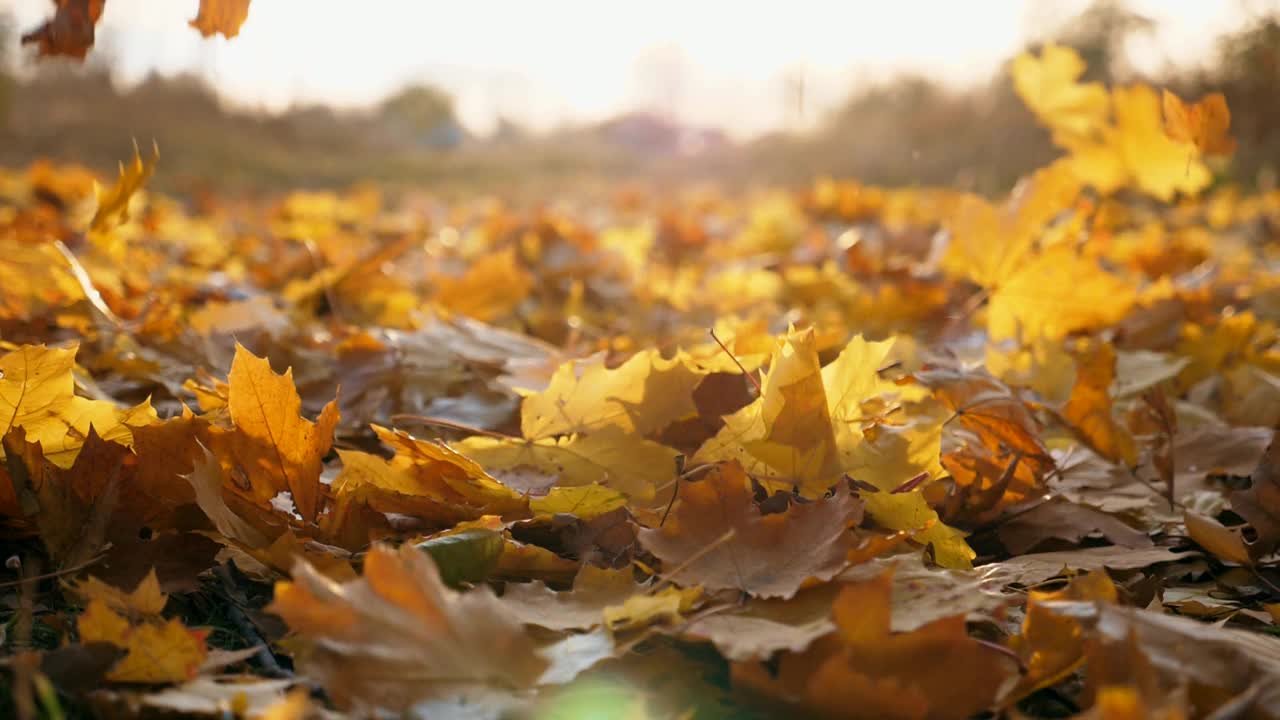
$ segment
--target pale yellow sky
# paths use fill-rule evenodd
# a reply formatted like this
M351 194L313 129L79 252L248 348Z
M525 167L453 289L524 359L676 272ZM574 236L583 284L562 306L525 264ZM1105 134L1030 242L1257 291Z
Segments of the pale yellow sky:
M99 31L99 48L117 57L126 82L150 72L194 71L209 79L227 100L276 109L304 100L351 106L375 102L409 80L434 82L455 94L464 123L483 131L501 114L537 127L597 119L634 108L664 108L688 122L724 127L740 137L812 119L839 103L855 85L913 70L956 84L981 79L1044 28L1034 26L1044 18L1065 18L1088 5L1088 0L454 0L255 0L239 38L206 40L186 25L199 0L108 0ZM1132 0L1130 7L1162 23L1157 37L1133 46L1134 62L1142 69L1203 61L1218 34L1241 24L1251 7L1268 5L1268 0ZM52 8L49 0L5 0L22 29L38 24ZM791 79L805 77L806 117L795 117Z

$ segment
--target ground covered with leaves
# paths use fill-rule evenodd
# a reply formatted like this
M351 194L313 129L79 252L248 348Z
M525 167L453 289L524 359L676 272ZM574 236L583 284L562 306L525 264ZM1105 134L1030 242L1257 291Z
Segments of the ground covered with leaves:
M766 717L1280 717L1280 449L1267 450L1280 415L1280 193L1247 193L1213 180L1232 147L1221 97L1189 105L1148 88L1077 83L1084 66L1072 51L1051 45L1014 63L1016 88L1065 153L1002 198L821 180L805 193L611 192L516 208L485 198L444 202L427 194L297 193L266 203L204 197L186 204L144 191L160 159L148 148L99 191L87 170L44 163L0 174L0 515L3 519L3 715L22 717Z

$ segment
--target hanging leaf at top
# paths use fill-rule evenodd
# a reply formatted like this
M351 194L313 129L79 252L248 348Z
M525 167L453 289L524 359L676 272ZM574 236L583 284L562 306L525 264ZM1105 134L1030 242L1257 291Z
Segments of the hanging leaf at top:
M53 17L34 30L22 35L21 44L36 44L39 56L63 56L83 60L95 41L95 27L104 10L105 0L53 0L56 9Z
M228 39L235 38L248 15L250 0L200 0L198 16L190 21L189 25L199 31L203 37L208 38L215 34L221 34Z

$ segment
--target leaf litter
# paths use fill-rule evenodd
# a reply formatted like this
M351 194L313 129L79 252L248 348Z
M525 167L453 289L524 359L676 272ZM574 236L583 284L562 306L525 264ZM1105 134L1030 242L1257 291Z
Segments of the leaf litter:
M875 188L829 179L796 194L603 199L591 214L460 200L445 208L372 192L298 193L248 206L211 199L196 213L144 189L160 162L136 152L107 191L79 182L48 185L49 172L84 176L80 168L5 171L0 186L0 517L5 531L3 701L22 717L91 713L114 717L752 717L801 713L845 717L961 718L988 713L1041 717L1280 717L1279 445L1280 353L1268 227L1280 212L1275 196L1212 190L1202 155L1230 155L1230 114L1219 94L1189 105L1168 92L1079 81L1086 67L1071 49L1050 45L1013 63L1013 87L1065 153L999 201L938 188ZM104 3L69 0L25 39L44 53L84 57ZM201 2L193 28L233 38L248 16L248 2ZM1220 239L1206 245L1188 230L1213 225Z

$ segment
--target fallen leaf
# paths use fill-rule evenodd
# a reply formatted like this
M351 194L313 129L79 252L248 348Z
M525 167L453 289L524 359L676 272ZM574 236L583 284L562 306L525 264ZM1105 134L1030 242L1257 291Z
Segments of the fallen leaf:
M334 428L340 420L336 402L327 403L316 424L300 416L301 401L293 382L291 368L281 375L275 373L266 359L257 357L237 343L229 378L229 410L234 430L214 429L215 453L225 448L224 462L231 462L247 471L253 497L265 506L280 492L289 491L300 515L307 521L314 521L319 511L321 499L320 475L323 458L332 444Z
M103 600L91 600L85 612L78 619L78 628L81 641L85 643L105 642L126 650L125 656L115 664L107 674L107 679L115 682L136 683L170 683L187 681L195 677L207 654L204 631L190 630L177 620L172 619L163 624L145 623L135 625L113 611Z
M1110 390L1116 375L1116 353L1109 344L1092 344L1079 355L1078 375L1069 400L1063 408L1063 415L1069 425L1088 445L1102 456L1114 461L1122 461L1131 468L1137 464L1138 452L1135 441L1127 429L1116 420L1113 414Z
M620 606L642 590L635 581L631 570L614 570L585 565L578 571L571 590L556 592L540 582L524 583L508 583L501 599L513 617L528 625L536 625L554 630L589 629L605 624L604 612L605 607Z
M1189 510L1184 512L1184 520L1189 537L1215 557L1232 562L1247 565L1252 563L1248 549L1239 529L1229 529L1214 519Z
M737 589L758 597L792 597L807 579L828 580L842 569L853 539L847 528L861 520L861 505L844 489L839 489L834 496L790 507L780 513L762 514L752 501L748 478L739 464L732 462L712 467L699 481L683 483L675 508L661 527L640 529L640 543L663 562L670 579L685 586L700 585L710 590Z
M340 584L328 579L308 563L299 561L291 581L278 582L270 611L280 615L308 646L299 659L302 671L325 686L339 705L361 712L371 712L378 708L402 712L422 700L441 697L471 687L490 685L514 689L533 686L548 665L528 635L486 586L461 594L445 586L433 561L411 545L396 550L375 545L366 557L363 577Z

